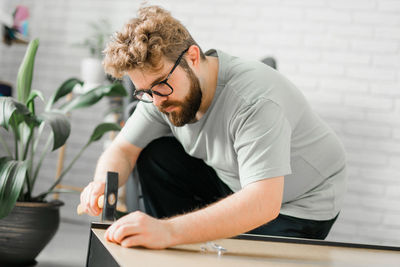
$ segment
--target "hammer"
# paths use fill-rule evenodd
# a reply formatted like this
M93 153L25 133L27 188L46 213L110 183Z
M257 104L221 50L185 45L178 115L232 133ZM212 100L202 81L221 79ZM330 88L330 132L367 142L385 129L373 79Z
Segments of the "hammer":
M105 189L105 194L100 196L98 199L98 208L103 209L102 214L102 221L113 221L117 218L126 214L120 212L119 211L117 215L116 208L118 192L118 173L114 172L107 172L107 175ZM78 205L77 210L78 215L82 215L85 211L81 205Z

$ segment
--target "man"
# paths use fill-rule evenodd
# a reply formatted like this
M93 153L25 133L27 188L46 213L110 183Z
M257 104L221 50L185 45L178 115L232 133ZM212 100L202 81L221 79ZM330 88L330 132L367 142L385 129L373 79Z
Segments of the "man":
M120 185L124 184L136 164L138 169L147 214L137 211L126 216L113 223L105 234L106 239L126 247L138 245L158 249L185 243L200 242L233 236L246 232L261 234L325 239L338 214L345 189L346 173L344 151L336 136L319 118L312 110L298 89L280 74L271 68L259 62L242 60L218 50L212 50L204 54L185 28L165 10L155 6L140 8L137 18L131 20L106 48L104 63L106 71L116 77L129 76L136 87L135 95L141 102L120 133L99 159L94 179L81 193L81 203L88 214L98 215L97 199L104 191L104 180L107 171L119 172Z

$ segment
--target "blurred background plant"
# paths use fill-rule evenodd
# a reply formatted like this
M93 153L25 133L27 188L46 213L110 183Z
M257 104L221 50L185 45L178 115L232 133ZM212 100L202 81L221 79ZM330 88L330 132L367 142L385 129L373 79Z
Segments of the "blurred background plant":
M127 94L123 86L118 82L93 88L83 94L75 95L71 101L59 102L56 108L56 103L71 93L76 84L83 84L79 79L73 78L66 80L46 102L41 91L31 89L35 57L39 44L39 39L31 40L19 69L17 79L17 98L9 97L0 97L0 126L7 131L11 130L14 135L14 152L9 148L7 142L0 137L0 143L8 155L0 158L0 218L7 216L17 201L40 202L44 201L47 195L63 191L55 188L89 145L98 140L107 132L117 131L122 128L116 123L101 123L95 127L89 139L47 190L34 196L32 194L35 185L44 159L52 146L52 151L56 150L65 144L71 132L70 120L66 114L74 110L92 106L105 96L122 97ZM45 107L43 112L37 112L36 101L37 97L41 100ZM44 138L46 124L51 127L47 138ZM44 141L45 145L39 145L40 140Z
M75 86L74 92L79 93L84 93L93 88L103 84L107 81L113 83L115 80L111 78L111 76L105 74L103 69L102 62L103 55L102 51L104 50L106 43L109 39L111 35L111 25L107 19L101 19L93 22L89 22L88 25L89 28L82 42L73 44L73 46L87 49L90 56L82 58L80 66L81 79L83 80L83 84Z
M102 59L102 52L105 47L105 45L112 33L111 24L107 19L101 19L94 22L88 22L89 29L88 34L82 42L75 44L78 47L82 47L87 48L89 52L91 57L95 58Z

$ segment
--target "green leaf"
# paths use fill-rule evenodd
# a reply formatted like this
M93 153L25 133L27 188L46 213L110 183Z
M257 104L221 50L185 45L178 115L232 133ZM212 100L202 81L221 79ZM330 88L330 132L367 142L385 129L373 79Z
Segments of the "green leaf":
M96 103L105 96L126 96L127 94L125 89L122 84L118 83L113 83L115 84L100 86L95 88L91 90L84 94L78 96L68 103L61 108L64 112L68 112L75 109L89 107Z
M93 141L97 141L102 138L102 137L106 132L113 131L120 131L121 129L121 128L118 124L112 123L101 123L96 127L91 136L88 143L95 142Z
M106 95L106 96L115 97L119 97L117 96L123 97L127 96L127 93L124 87L121 83L117 82L114 83L109 86L112 86L108 89L109 91Z
M28 123L32 121L31 114L28 108L23 104L17 101L10 97L0 97L0 126L2 126L7 130L12 119L15 119L16 126L22 122L22 121L26 121Z
M26 103L27 103L26 106L29 106L30 103L33 102L36 97L39 97L44 103L44 98L42 92L36 90L32 90L32 91L29 96Z
M46 109L47 110L49 110L52 106L55 103L61 98L71 93L76 84L81 84L82 86L83 82L82 81L76 78L71 78L67 80L56 90L56 91L51 98L47 104Z
M28 141L28 140L31 130L28 125L20 123L18 127L18 131L21 136L22 144L22 146L26 148Z
M41 92L36 90L32 90L26 102L26 105L32 114L35 114L34 101L35 98L38 97L44 102L44 98L42 93Z
M52 149L53 151L65 144L65 143L69 136L71 131L71 126L69 121L66 115L60 111L58 110L53 110L51 111L45 112L40 115L39 118L40 119L45 122L49 124L52 130L53 134L53 147Z
M6 187L8 179L10 176L11 168L13 165L13 160L8 160L10 161L4 160L1 166L0 167L0 200L1 202L1 197L4 192L6 191Z
M0 166L0 219L8 215L13 208L23 188L24 182L26 178L27 172L27 163L25 162L11 160Z
M25 56L20 66L17 76L17 98L21 103L26 103L31 91L31 87L33 75L33 71L35 58L37 50L39 45L39 40L34 38L30 43L25 54Z
M3 157L0 157L0 170L1 170L3 165L7 163L8 161L12 160L12 158L7 156Z

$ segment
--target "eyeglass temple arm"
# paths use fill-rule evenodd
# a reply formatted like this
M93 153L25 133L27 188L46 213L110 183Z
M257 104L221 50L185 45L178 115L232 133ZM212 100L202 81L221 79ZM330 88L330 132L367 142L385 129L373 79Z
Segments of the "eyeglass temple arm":
M173 67L169 73L167 77L164 81L168 80L170 76L171 76L173 72L180 63L181 60L184 55L189 49L190 48L188 48L184 50L178 58L176 62Z

